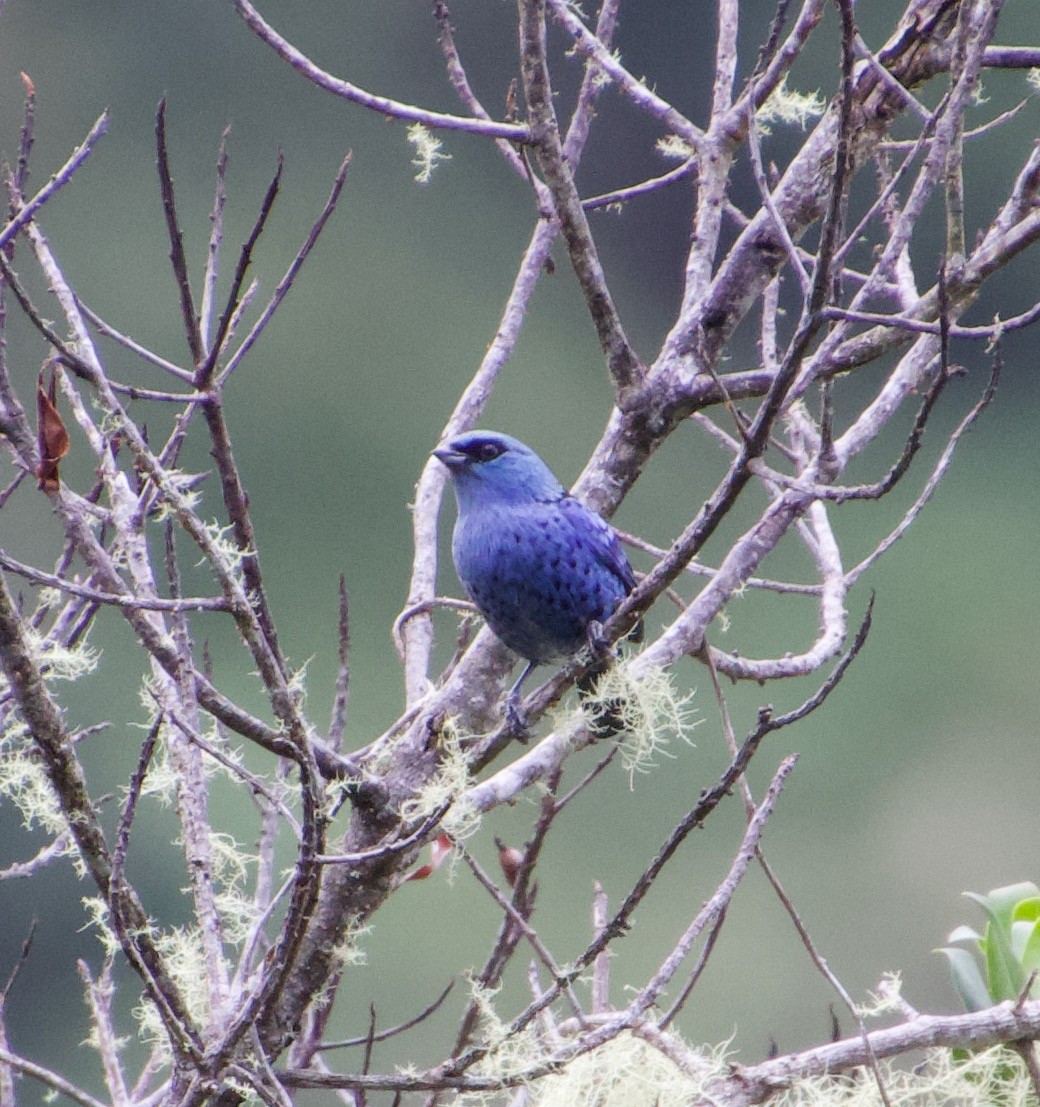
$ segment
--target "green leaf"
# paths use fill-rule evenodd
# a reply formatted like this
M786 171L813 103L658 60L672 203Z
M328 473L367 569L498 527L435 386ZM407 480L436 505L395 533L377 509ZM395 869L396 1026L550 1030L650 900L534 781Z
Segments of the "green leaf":
M1040 897L1034 896L1019 901L1015 906L1012 913L1012 921L1035 921L1040 918Z
M969 892L964 894L979 903L990 917L998 921L1005 933L1009 932L1015 907L1020 903L1040 896L1040 890L1034 882L1023 882L991 890L986 896Z
M983 939L979 933L969 926L962 925L955 928L949 935L947 939L948 942L973 941L977 943L981 943Z
M964 893L979 904L990 919L980 946L986 962L987 983L990 995L994 1002L1017 998L1025 984L1025 974L1020 963L1013 953L1010 932L1012 911L1015 903L1033 894L1036 885L1023 884L993 891L988 897L973 893ZM1013 892L1018 896L1012 899Z
M975 1012L991 1006L993 1001L974 957L967 951L958 947L945 947L936 951L947 957L953 984L968 1012Z
M1031 924L1023 922L1014 924L1013 929L1013 937L1018 939L1018 927L1023 928L1025 932L1019 959L1024 971L1027 975L1040 968L1040 920Z

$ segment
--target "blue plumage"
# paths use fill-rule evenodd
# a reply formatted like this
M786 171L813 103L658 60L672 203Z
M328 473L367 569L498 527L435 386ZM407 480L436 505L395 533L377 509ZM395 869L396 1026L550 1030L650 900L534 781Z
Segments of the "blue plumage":
M459 510L453 541L454 562L461 581L493 632L509 647L530 663L524 674L534 665L564 660L586 645L590 623L605 623L635 584L635 578L612 526L569 494L533 450L509 435L475 430L454 438L433 452L451 471Z

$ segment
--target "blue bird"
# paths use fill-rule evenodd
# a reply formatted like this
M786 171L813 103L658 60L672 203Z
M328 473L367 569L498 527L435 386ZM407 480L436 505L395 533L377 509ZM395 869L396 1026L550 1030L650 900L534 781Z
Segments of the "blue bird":
M614 530L604 519L570 495L534 451L508 434L473 430L455 437L432 452L451 472L459 512L453 536L453 558L460 581L497 638L528 662L505 703L510 721L523 729L518 709L519 689L536 665L563 661L594 641L600 624L606 622L637 582Z

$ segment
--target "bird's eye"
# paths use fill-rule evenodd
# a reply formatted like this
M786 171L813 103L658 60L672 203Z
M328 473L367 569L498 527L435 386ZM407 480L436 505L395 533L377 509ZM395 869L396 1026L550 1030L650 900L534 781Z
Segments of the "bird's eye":
M491 461L499 457L504 451L504 447L497 443L491 442L483 442L478 444L474 447L472 455L477 462L486 462Z

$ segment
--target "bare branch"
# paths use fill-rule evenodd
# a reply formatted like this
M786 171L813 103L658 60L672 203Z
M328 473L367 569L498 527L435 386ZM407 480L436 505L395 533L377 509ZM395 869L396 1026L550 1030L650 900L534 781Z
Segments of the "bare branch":
M222 385L252 347L292 286L299 271L317 242L328 220L336 208L346 177L352 155L348 152L341 164L333 183L329 198L312 227L305 241L252 328L225 364L218 377L218 385Z
M295 70L319 87L335 95L393 119L416 122L432 128L454 130L522 143L528 141L527 128L513 124L492 122L430 111L384 97L371 94L344 80L334 77L317 66L266 23L248 0L230 0L250 28Z
M192 362L197 366L201 364L205 353L195 309L183 243L183 237L178 221L175 203L172 177L169 164L166 135L166 102L164 97L160 102L156 116L157 165L160 181L162 200L170 244L170 258L179 292L182 317Z
M362 1046L370 1042L378 1042L387 1040L411 1029L422 1022L436 1011L448 996L454 987L455 981L451 981L438 996L418 1014L400 1024L382 1031L377 1031L359 1038L355 1038L332 1042L323 1042L317 1047L319 1051L326 1051L334 1049Z
M226 200L225 179L228 161L227 144L231 129L230 123L221 135L216 168L216 181L213 207L210 218L211 227L203 285L203 292L199 315L199 330L205 348L212 349L214 345L212 338L212 317L215 291L219 274L220 251L223 235L223 212Z
M625 393L638 385L643 371L625 333L609 290L585 214L566 159L553 103L545 40L545 0L521 0L521 61L531 139L553 200L556 214L573 266L595 326L619 400L623 404Z
M109 1107L53 1071L6 1049L0 1048L0 1063L9 1066L22 1074L47 1086L52 1092L56 1092L65 1096L82 1107Z
M187 597L167 599L108 593L87 587L61 577L41 571L16 560L0 550L0 566L38 585L55 588L68 594L91 600L96 603L135 608L142 610L180 612L190 610L226 611L231 610L226 600L219 597Z
M98 140L108 131L109 116L106 110L96 121L81 144L74 151L66 163L52 176L48 182L35 196L19 205L18 210L0 232L0 250L4 250L35 215L37 211L67 183L91 153ZM25 161L19 160L19 177L14 178L16 189L21 190L20 176L24 175Z

